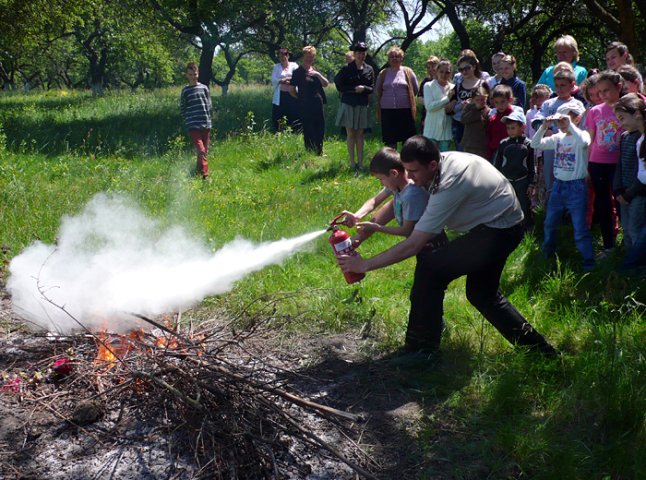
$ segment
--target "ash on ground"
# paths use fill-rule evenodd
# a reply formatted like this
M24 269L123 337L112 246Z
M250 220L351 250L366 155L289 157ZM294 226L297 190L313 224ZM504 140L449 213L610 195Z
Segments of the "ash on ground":
M226 366L262 385L270 385L309 401L361 417L355 421L322 414L276 397L271 405L262 400L259 415L282 425L265 424L261 433L246 423L260 420L243 410L252 406L244 400L241 410L229 409L220 417L240 416L235 428L248 427L240 436L265 435L261 443L248 440L234 446L212 444L218 436L206 431L198 410L188 410L185 405L204 401L197 389L188 390L180 408L171 387L161 395L159 389L150 388L152 378L139 385L135 380L129 383L112 371L78 370L65 377L48 377L34 384L33 371L50 372L52 362L74 350L77 363L91 365L96 352L96 340L87 334L57 338L13 328L19 320L12 316L8 296L3 292L0 309L0 372L19 372L24 378L20 387L0 393L0 479L84 480L97 478L134 479L265 478L269 479L338 480L363 478L398 479L416 478L423 453L415 440L423 409L415 393L405 386L407 375L370 360L361 348L365 340L353 335L316 335L296 339L257 329L220 357ZM222 320L211 321L221 330L227 328ZM263 464L243 465L246 453L250 461ZM221 457L206 454L220 451Z

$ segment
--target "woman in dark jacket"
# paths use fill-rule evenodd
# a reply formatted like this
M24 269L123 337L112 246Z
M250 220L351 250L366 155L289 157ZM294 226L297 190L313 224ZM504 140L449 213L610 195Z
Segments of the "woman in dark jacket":
M306 150L314 151L317 155L322 155L324 131L325 127L323 106L326 102L326 97L324 89L329 83L327 79L313 67L316 54L316 48L312 46L305 46L303 50L302 64L292 74L290 94L297 98L297 108L303 131L304 141Z
M371 66L365 63L367 48L365 42L357 42L352 48L354 55L354 60L343 67L335 77L335 84L337 89L341 94L341 101L335 125L345 127L347 132L347 143L351 169L361 169L363 165L364 137L364 130L369 127L369 117L368 113L369 95L373 92L374 84L374 72ZM355 161L355 149L356 151L356 164Z

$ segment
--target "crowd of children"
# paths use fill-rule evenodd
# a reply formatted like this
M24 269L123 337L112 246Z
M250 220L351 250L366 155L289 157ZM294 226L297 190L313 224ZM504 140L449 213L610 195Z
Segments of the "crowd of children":
M443 64L442 78L430 78L424 89L423 98L426 109L424 135L436 143L440 151L459 150L478 155L491 161L511 183L524 213L526 230L533 230L533 210L538 206L545 206L543 253L548 257L555 255L558 225L567 217L572 222L576 246L582 257L583 269L588 270L613 253L620 228L627 253L622 265L624 269L646 266L646 201L643 184L638 177L639 168L645 168L646 156L640 153L645 123L642 78L624 44L614 42L608 45L606 56L607 70L587 70L578 64L578 47L572 36L564 35L554 44L558 62L545 69L540 81L531 90L526 111L526 84L516 76L516 58L499 51L492 56L493 76L481 71L477 57L469 50L463 51L457 63L457 73L447 82L452 64L447 60L431 57L437 65ZM591 231L593 223L599 223L602 247L595 256ZM445 129L449 121L453 125L451 143L427 133ZM434 83L441 82L442 89L433 88Z

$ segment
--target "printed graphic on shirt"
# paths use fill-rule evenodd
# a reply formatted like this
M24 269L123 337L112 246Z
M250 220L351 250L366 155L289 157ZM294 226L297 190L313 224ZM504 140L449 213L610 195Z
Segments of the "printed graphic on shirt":
M601 118L596 123L596 129L595 142L598 148L602 149L609 152L617 151L619 148L619 126L617 122L613 120L607 121L609 120Z
M567 172L573 172L575 168L576 161L574 143L569 143L558 142L554 163L554 168L557 169L557 168Z

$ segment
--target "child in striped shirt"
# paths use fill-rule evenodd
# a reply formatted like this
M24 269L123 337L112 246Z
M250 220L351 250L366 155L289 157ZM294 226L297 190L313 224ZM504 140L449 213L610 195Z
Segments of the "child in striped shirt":
M182 90L180 100L180 106L181 114L183 118L190 135L192 143L197 152L197 174L201 174L203 179L208 178L208 166L207 157L210 137L212 108L210 93L207 86L198 82L198 66L194 63L188 63L186 70L186 77L189 83Z

